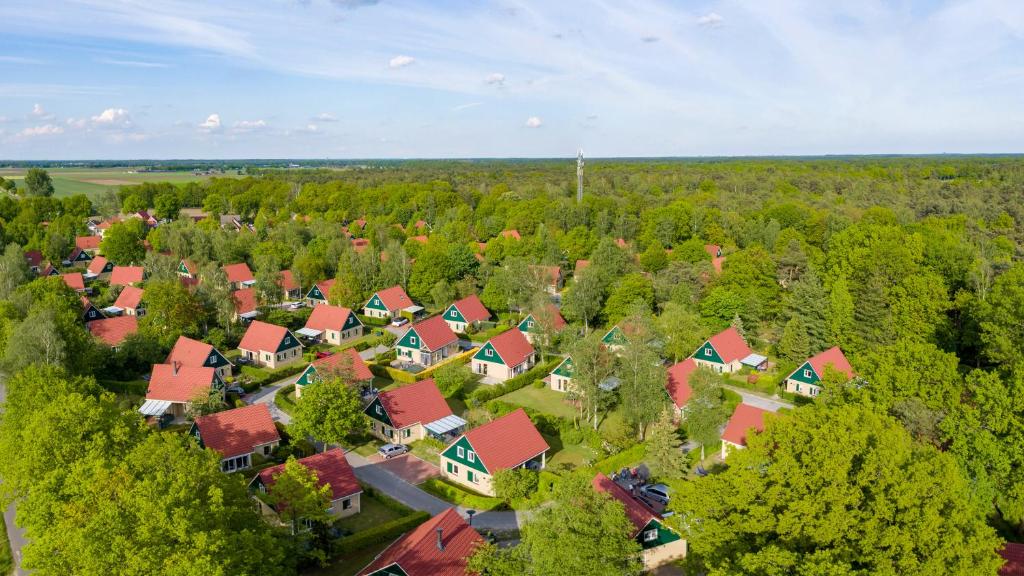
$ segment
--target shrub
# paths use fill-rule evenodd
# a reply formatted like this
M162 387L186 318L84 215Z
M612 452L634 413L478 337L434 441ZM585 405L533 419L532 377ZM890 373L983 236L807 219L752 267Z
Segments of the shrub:
M564 424L559 431L559 436L564 446L567 445L581 444L584 440L584 432L571 423L567 422L565 426Z
M419 486L423 490L449 502L480 511L492 510L505 508L505 504L502 499L481 495L473 494L466 490L449 482L436 478L430 478Z
M393 381L403 383L412 383L417 381L417 375L394 368L390 366L377 364L370 364L369 367L372 373L376 376L393 380Z
M477 378L466 366L458 363L451 363L443 366L436 371L434 376L435 382L443 397L448 398L461 397L465 387Z
M353 535L342 538L334 545L334 551L337 556L346 556L373 545L392 541L400 535L416 527L430 519L430 514L426 512L416 512L407 516L402 517L359 532Z
M607 474L617 471L624 467L630 467L641 462L646 454L646 447L642 444L637 444L612 456L595 463L595 468L602 473Z
M529 497L537 490L538 476L536 472L523 468L505 469L497 471L493 478L495 492L497 496L508 502Z

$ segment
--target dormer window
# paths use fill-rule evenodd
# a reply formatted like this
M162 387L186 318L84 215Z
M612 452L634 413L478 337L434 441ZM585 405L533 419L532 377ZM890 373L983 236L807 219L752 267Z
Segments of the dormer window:
M805 378L811 378L811 370L807 369L806 368L803 372Z
M465 451L463 447L458 445L457 450L457 456L460 458L465 458Z
M494 356L493 355L493 350L489 348L485 351L485 356L490 357Z
M709 347L708 347L704 349L704 352L705 356L709 356L709 358L712 354L712 349Z
M416 343L417 338L415 336L411 336L410 338L410 342L412 345L416 345L417 341Z

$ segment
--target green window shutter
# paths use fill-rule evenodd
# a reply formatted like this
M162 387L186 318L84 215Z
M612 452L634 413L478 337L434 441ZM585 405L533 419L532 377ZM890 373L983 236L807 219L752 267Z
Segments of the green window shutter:
M467 479L470 483L474 481L474 475L472 470L467 470Z
M447 463L446 461L446 469L448 473L452 473L452 464L449 460Z

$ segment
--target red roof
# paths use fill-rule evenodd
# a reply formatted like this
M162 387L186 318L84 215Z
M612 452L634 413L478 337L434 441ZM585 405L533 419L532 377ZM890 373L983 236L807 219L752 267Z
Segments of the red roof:
M331 485L332 501L359 493L363 490L357 480L351 466L347 461L342 450L338 447L327 451L303 458L296 461L316 473L319 485ZM274 479L284 468L284 463L262 470L258 475L261 481L271 491L274 483Z
M421 220L417 220L414 225L414 228L419 229L425 228L427 227L427 223L425 221Z
M325 304L313 307L312 311L304 327L322 331L330 329L340 331L343 327L347 319L352 312L349 308Z
M553 327L557 332L564 328L567 324L562 316L558 307L553 304L547 304L546 309L551 315Z
M333 286L337 279L329 279L316 283L315 285L320 291L323 295L325 299L329 297L330 290Z
M132 286L125 286L114 303L115 306L123 310L128 309L135 309L139 307L145 290Z
M180 336L165 361L166 364L171 364L177 362L184 366L198 367L202 367L214 350L214 347L210 344L189 338L185 336Z
M705 250L712 258L712 259L720 257L721 253L721 246L712 244L707 244L703 246Z
M84 279L82 274L78 272L63 274L62 276L63 280L67 286L76 291L85 291Z
M394 427L399 429L419 423L424 425L454 414L431 378L382 392L377 397L387 413Z
M750 349L742 337L734 327L730 327L711 337L709 341L719 355L722 359L724 363L729 363L735 360L739 360L744 358L752 353Z
M256 292L254 288L244 288L232 292L232 297L234 301L236 313L241 314L251 313L257 309Z
M379 291L375 294L381 301L384 306L389 310L401 309L412 305L412 302L400 284L386 289Z
M181 262L184 266L186 270L189 274L194 274L198 272L198 267L195 262L184 258Z
M75 241L76 247L82 250L95 250L99 248L102 240L101 236L78 236Z
M590 261L585 259L581 259L576 261L575 265L574 274L578 274L585 269L590 266Z
M254 351L268 351L272 352L276 351L281 343L290 333L287 328L280 326L260 321L252 321L238 347L242 349ZM291 336L293 342L299 346L299 341Z
M667 376L666 389L676 407L681 408L686 405L692 394L692 389L689 383L689 377L697 367L696 363L693 358L688 358L672 366L667 371Z
M216 451L226 458L251 453L256 446L280 441L280 436L266 404L255 404L195 418L195 423L199 431L202 442L205 447Z
M137 316L117 316L119 317L104 318L88 323L87 326L90 332L109 346L113 347L122 343L128 335L136 333L138 329Z
M839 347L833 347L812 357L808 361L820 379L824 377L826 366L832 366L832 368L844 374L848 378L853 378L853 372L852 368Z
M424 235L416 235L418 236L413 236L408 239L412 240L425 244L428 242L428 237Z
M400 567L401 571L410 576L465 576L467 560L472 554L474 549L483 539L457 512L454 508L449 508L402 537L386 549L371 563L360 572L357 576L366 576L389 566L396 565ZM441 531L442 550L437 546L438 530Z
M999 553L1004 558L1006 562L1000 569L999 576L1024 576L1024 544L1007 542Z
M521 235L517 229L513 229L509 230L505 230L501 232L501 236L508 238L512 238L516 240L521 240Z
M717 273L721 273L723 265L725 258L724 256L720 257L712 258L712 264L714 269Z
M297 290L299 286L295 279L291 270L283 270L281 273L279 283L283 290L288 291Z
M92 273L98 275L102 273L108 262L107 258L103 256L96 256L89 264L87 267L87 270Z
M746 446L747 432L752 429L758 432L764 431L765 425L765 415L770 412L747 404L741 404L737 406L724 431L721 436L722 440L730 442L737 445Z
M337 367L346 356L351 360L351 367L354 373L355 380L360 382L373 379L373 375L368 366L358 353L355 348L348 348L340 352L321 358L315 360L312 364L318 371L323 370L329 373L331 369Z
M151 378L145 399L161 400L184 403L192 400L200 394L211 390L215 377L215 369L211 367L184 366L177 364L154 364L152 370ZM123 318L135 318L133 317L119 317Z
M623 248L623 249L627 247L627 243L622 237L616 239L616 245L621 248Z
M607 494L621 502L624 506L626 515L637 531L641 530L652 520L660 520L662 518L638 499L634 497L624 488L613 481L604 474L599 472L592 481L592 485L597 492Z
M477 295L473 294L454 302L453 305L461 314L467 323L481 321L485 321L489 319L491 315Z
M353 224L360 228L364 228L366 226L367 222L364 217L363 219L362 217L351 223Z
M43 258L43 256L41 252L37 250L29 250L24 253L26 261L30 267L37 267L41 265Z
M550 266L532 265L528 267L532 272L543 280L552 285L557 285L558 282L561 276L561 270L559 266Z
M253 281L254 279L252 272L246 263L242 262L243 263L228 264L223 267L225 273L227 277L228 282L233 283L237 283Z
M492 475L498 470L511 468L519 465L549 449L548 444L534 426L525 411L521 408L506 415L471 430L464 435L476 451L477 456Z
M492 345L496 352L507 366L512 367L519 365L527 359L534 351L533 347L523 333L517 329L509 330L490 339L488 343Z
M410 330L414 330L416 334L420 337L420 343L430 351L437 351L454 342L457 342L458 338L445 321L443 316L436 315L414 324Z
M369 240L364 238L354 238L351 242L353 249L358 253L362 253L369 245Z
M145 269L141 266L115 266L112 271L110 279L110 285L120 285L124 286L136 283L142 283Z

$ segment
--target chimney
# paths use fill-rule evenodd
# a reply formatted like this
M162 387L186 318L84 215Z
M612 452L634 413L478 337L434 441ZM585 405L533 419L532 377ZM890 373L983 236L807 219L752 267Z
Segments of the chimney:
M443 541L443 528L436 528L437 539L437 543L436 543L438 550L443 552L445 548Z
M173 361L172 364L172 369L173 375L177 376L180 366L180 362L178 361Z

